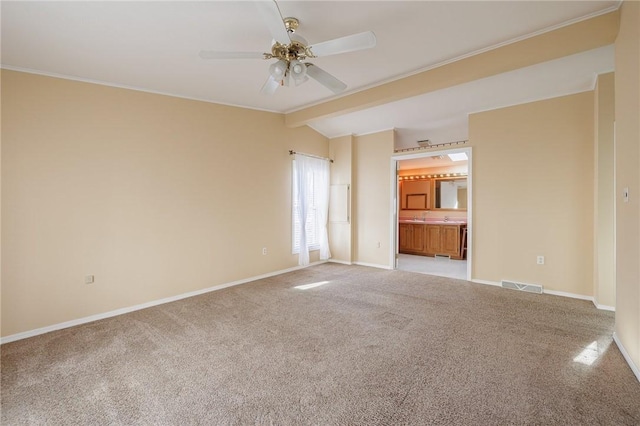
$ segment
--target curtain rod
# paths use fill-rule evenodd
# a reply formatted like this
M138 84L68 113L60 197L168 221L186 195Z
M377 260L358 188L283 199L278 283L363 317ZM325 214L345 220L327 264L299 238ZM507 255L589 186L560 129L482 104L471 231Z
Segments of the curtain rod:
M289 154L292 155L296 154L314 158L325 160L329 161L331 163L335 162L332 159L314 155L310 154L302 153L291 150L289 150Z

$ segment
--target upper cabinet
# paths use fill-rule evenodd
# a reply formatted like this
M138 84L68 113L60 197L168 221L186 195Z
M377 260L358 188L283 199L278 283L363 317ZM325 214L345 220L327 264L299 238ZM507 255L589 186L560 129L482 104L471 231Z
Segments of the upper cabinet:
M400 208L404 210L425 210L430 209L431 198L430 195L432 191L430 180L418 180L414 181L405 181L401 182L400 199Z
M444 178L432 178L412 180L404 180L400 182L400 210L429 210L433 209L442 210L467 210L467 177L446 177Z

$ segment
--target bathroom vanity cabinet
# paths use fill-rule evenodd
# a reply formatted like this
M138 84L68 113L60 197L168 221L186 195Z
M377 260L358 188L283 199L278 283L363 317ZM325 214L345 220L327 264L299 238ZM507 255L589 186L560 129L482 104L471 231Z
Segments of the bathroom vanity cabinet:
M466 224L462 223L446 223L448 222L434 223L425 222L419 223L400 222L399 225L399 252L403 253L430 256L442 255L451 257L451 259L464 259L466 254L466 250L464 250Z

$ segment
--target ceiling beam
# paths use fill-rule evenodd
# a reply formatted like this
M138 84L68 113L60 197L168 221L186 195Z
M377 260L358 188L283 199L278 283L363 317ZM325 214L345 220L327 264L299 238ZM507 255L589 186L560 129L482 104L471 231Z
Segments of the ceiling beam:
M614 43L619 29L619 9L614 11L502 46L406 77L320 104L289 113L285 115L285 124L290 127L297 127L311 123L315 120L337 116L373 107L480 79L601 47Z

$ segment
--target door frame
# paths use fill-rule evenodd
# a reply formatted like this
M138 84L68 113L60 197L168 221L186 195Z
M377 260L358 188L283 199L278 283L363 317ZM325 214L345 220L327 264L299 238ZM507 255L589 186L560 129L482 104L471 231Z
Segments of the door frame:
M399 162L405 160L430 157L455 153L466 153L468 158L467 197L467 280L471 281L472 277L473 243L473 216L472 211L473 205L472 201L473 195L473 174L472 147L465 147L433 151L406 153L398 153L392 156L390 162L391 178L390 211L390 219L391 217L389 244L390 249L389 256L389 264L393 270L398 268L397 260L399 252L398 223L400 207L398 201L399 183L398 178Z

